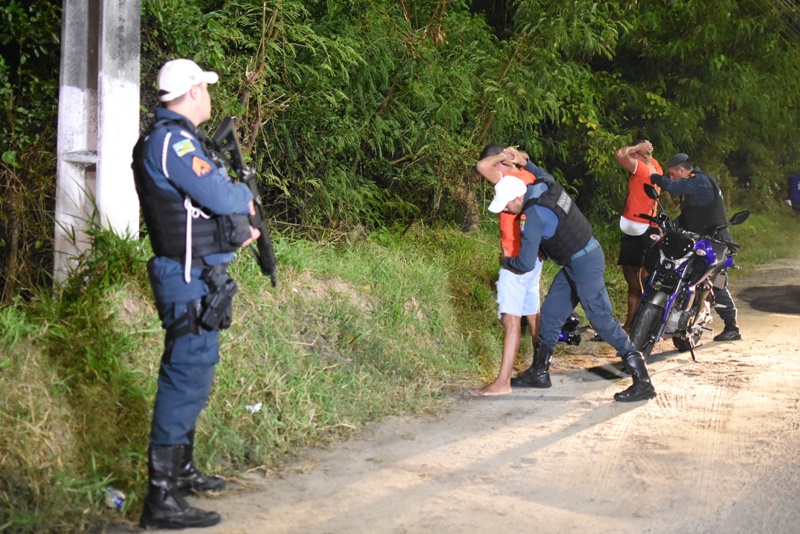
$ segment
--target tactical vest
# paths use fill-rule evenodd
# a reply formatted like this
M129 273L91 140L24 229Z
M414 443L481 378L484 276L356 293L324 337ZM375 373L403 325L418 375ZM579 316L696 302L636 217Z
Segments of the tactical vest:
M250 237L249 220L247 215L229 215L221 216L207 213L192 204L190 198L178 190L168 191L158 187L148 174L144 165L144 148L146 139L157 129L173 122L193 132L184 121L173 119L156 121L140 138L134 148L132 165L136 189L140 202L145 223L155 255L170 257L182 262L186 251L187 225L187 218L191 216L191 255L193 259L198 259L210 254L236 251L244 241Z
M559 183L552 183L546 192L539 197L529 199L523 207L523 213L529 205L538 205L552 210L558 216L558 224L554 235L547 239L542 239L540 247L545 254L554 261L561 265L569 265L573 254L581 250L589 241L594 233L590 224L569 195Z
M714 178L703 171L696 170L691 174L696 176L690 179L697 179L703 176L707 177L713 186L715 193L713 201L708 205L702 206L696 205L693 196L683 196L680 203L681 209L681 213L678 219L680 227L688 231L697 233L703 235L708 235L717 227L728 223L722 195L718 184Z

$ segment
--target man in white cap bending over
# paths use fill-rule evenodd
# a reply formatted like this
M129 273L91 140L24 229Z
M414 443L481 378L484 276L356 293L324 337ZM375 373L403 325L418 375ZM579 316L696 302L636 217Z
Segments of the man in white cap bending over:
M236 283L227 276L227 265L235 257L234 252L258 237L260 232L249 225L248 214L254 213L252 194L246 185L232 183L226 171L215 162L204 143L206 136L196 128L211 117L211 103L208 86L218 81L217 73L203 70L190 59L177 59L166 63L158 74L158 94L163 106L156 110L155 121L141 136L133 151L134 178L147 230L155 256L149 260L147 268L160 319L166 332L152 421L148 459L149 482L140 523L141 528L176 529L214 526L221 519L219 514L191 507L184 498L187 494L222 490L226 483L221 477L204 475L195 465L193 456L196 422L209 397L219 353L218 330L230 327L232 298L236 291Z
M535 269L540 253L561 266L550 287L541 307L540 327L531 367L511 381L512 387L550 388L552 384L549 373L550 362L563 325L579 302L582 306L588 319L604 340L616 349L633 381L630 387L614 395L615 400L622 402L644 401L656 396L642 354L638 352L614 316L604 279L605 261L603 250L593 235L592 226L562 186L556 182L539 182L526 186L519 178L504 175L495 186L495 196L489 207L490 211L497 213L503 211L521 215L524 222L520 223L521 243L518 257L504 257L501 267L516 273L524 273Z

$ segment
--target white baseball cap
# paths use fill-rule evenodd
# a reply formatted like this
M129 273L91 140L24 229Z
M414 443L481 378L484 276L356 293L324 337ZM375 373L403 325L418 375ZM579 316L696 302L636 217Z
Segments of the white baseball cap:
M494 198L487 209L494 213L499 213L503 211L509 202L526 193L527 187L525 183L519 178L512 176L503 176L495 185L495 194Z
M195 62L188 59L176 59L168 62L160 69L157 80L159 100L163 102L168 102L186 93L195 85L205 82L209 84L216 83L219 78L218 73L211 71L203 71Z

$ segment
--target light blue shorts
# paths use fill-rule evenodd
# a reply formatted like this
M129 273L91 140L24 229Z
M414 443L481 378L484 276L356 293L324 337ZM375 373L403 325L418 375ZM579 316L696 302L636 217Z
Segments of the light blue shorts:
M539 290L542 267L542 262L538 260L535 267L532 271L522 274L516 274L506 269L500 269L497 287L498 318L500 318L503 313L522 317L539 313L540 309L540 294Z

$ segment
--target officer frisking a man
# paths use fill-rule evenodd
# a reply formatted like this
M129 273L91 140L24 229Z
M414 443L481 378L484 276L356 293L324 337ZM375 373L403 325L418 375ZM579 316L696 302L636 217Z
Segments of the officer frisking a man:
M133 151L133 170L144 219L155 255L148 263L148 273L160 319L166 331L164 350L159 371L148 453L148 490L140 520L140 527L179 529L214 526L222 519L218 513L191 507L184 498L189 493L223 490L225 482L221 477L204 475L196 468L193 457L196 422L209 396L219 355L219 330L230 326L232 298L236 291L236 283L226 275L227 265L235 256L234 252L258 238L261 233L250 225L248 216L254 214L253 195L246 184L232 182L226 170L206 147L207 138L197 127L211 117L211 101L207 85L218 82L218 73L203 70L190 59L176 59L166 63L158 73L158 96L163 105L156 110L154 123L143 133Z
M563 325L579 302L583 307L588 319L605 341L615 348L634 381L630 387L614 395L615 401L632 402L647 400L656 396L643 356L634 346L614 316L604 279L605 259L603 251L593 234L591 225L559 183L536 183L526 186L522 180L513 176L504 176L495 185L495 195L488 209L496 213L503 211L523 215L520 223L521 245L518 257L503 257L501 267L520 274L534 269L540 251L561 267L555 276L541 306L540 328L530 368L510 381L512 387L550 388L552 384L549 374L550 362Z

